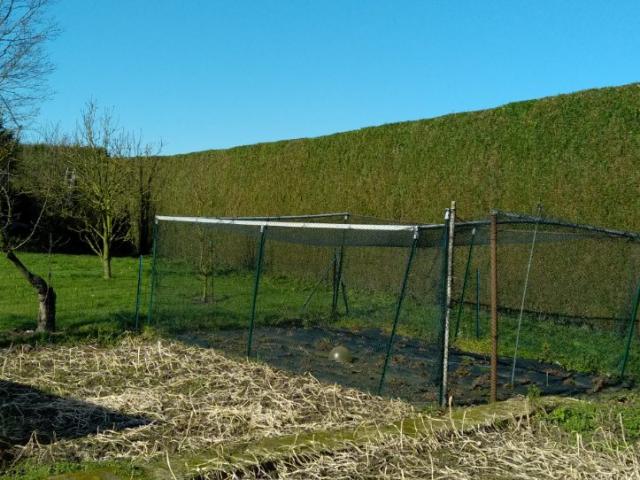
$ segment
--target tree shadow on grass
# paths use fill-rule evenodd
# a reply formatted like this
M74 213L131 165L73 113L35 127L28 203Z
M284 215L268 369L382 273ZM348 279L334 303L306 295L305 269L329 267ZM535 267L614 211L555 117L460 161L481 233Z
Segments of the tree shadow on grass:
M0 379L0 463L6 464L11 461L16 447L27 444L32 439L40 444L47 444L64 439L72 439L98 433L107 430L120 430L149 424L151 420L141 416L129 415L94 404L79 400L49 394L31 386Z
M53 333L39 333L34 331L35 322L16 317L9 320L3 318L0 324L0 348L18 344L42 344L53 343L72 344L89 342L101 344L111 344L126 332L134 329L133 315L126 312L117 312L104 315L88 315L85 319L65 318L59 318L57 331Z

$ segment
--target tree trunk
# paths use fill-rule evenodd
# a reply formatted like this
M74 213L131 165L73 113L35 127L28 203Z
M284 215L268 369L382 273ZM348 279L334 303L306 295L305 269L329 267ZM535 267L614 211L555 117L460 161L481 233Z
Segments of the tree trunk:
M49 285L44 294L38 293L39 306L38 319L38 323L36 331L41 332L55 332L56 308L56 294L54 289Z
M214 295L213 284L214 280L213 273L202 274L202 290L201 299L202 303L214 303Z
M203 280L201 300L202 303L209 303L209 276L205 274L204 274L202 278Z
M103 246L101 258L103 267L103 279L112 279L111 262L111 255L110 244L105 234L103 238Z
M109 254L105 252L102 257L103 271L103 278L106 279L111 279L112 277L111 264L111 258Z
M37 292L39 305L36 332L55 332L56 307L56 294L53 288L41 277L29 271L27 267L20 261L13 251L9 251L6 255L7 259L12 262L15 266Z

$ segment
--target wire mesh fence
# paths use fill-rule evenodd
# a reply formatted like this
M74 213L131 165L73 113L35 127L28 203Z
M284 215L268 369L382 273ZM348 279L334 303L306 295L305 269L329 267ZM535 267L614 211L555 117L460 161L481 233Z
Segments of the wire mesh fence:
M166 333L177 335L183 340L203 343L237 354L256 358L295 372L310 372L324 381L335 381L367 390L397 396L411 396L422 401L434 400L438 394L440 357L441 273L441 250L437 241L430 249L418 248L421 232L417 226L351 223L352 219L341 218L339 224L313 223L306 227L278 222L211 223L159 221L152 322Z
M490 219L454 223L452 256L447 255L448 226L395 224L340 212L314 216L257 217L230 219L160 219L156 226L155 259L114 258L112 280L103 280L100 262L95 256L19 253L24 263L51 284L57 293L57 326L62 333L81 336L114 334L148 325L165 335L262 361L296 373L310 372L324 381L336 382L422 404L452 397L460 404L487 400L491 385L491 302ZM566 394L597 390L619 381L640 381L640 354L638 304L640 300L640 235L569 223L548 218L496 212L498 290L497 385L500 399L538 387L542 392ZM0 331L8 333L35 329L38 305L35 292L10 262L0 263ZM451 298L446 298L447 262L451 258L453 269Z
M539 375L548 391L564 391L572 388L577 381L565 371L590 372L600 378L592 379L591 388L598 389L626 374L634 379L640 379L640 355L635 331L637 296L640 279L640 237L635 234L572 224L551 219L497 212L499 343L502 365L500 385L508 390L520 384L536 383L530 375L520 375L519 367L528 368L535 360ZM488 353L490 349L489 323L490 289L490 258L488 242L488 224L482 222L471 225L460 225L458 231L460 237L455 270L457 274L454 296L454 344L456 348Z
M462 403L486 399L490 386L490 289L489 220L456 223L454 232L453 277L449 332L450 351L444 341L446 302L446 225L389 225L366 218L339 214L333 218L237 219L181 219L161 219L158 226L153 322L168 334L265 361L296 372L311 372L319 378L408 399L417 403L441 400L446 393ZM602 388L624 376L632 379L640 377L640 360L634 316L640 268L640 237L634 234L571 224L543 218L501 213L497 218L499 326L497 370L500 398L528 391L533 385L548 393L576 393ZM449 368L443 382L445 358Z

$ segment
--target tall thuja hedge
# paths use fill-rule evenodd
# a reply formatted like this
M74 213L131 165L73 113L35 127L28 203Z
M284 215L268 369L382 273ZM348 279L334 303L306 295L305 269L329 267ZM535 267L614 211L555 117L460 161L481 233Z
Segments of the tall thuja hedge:
M462 216L467 217L485 216L491 207L528 212L541 200L551 215L574 220L640 231L640 84L626 86L594 90L507 105L491 110L451 115L433 119L386 125L311 139L301 139L164 157L165 167L172 171L160 192L158 211L167 214L194 214L194 192L208 192L208 215L272 214L344 210L402 220L439 221L450 200L457 199Z

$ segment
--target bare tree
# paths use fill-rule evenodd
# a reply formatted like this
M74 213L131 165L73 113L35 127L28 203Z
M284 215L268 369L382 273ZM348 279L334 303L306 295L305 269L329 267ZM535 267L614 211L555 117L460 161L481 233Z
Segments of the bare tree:
M157 148L150 145L143 145L138 137L138 143L135 149L136 157L131 160L135 163L134 172L135 186L131 196L132 201L131 210L132 233L131 238L138 254L142 255L148 251L151 244L151 227L154 214L155 195L165 179L163 174L167 171L162 169L160 161L157 157L162 148L162 143L158 144Z
M136 156L150 156L152 147L143 146L136 135L125 131L119 127L110 111L103 111L100 115L95 102L90 101L83 112L74 139L64 147L65 178L58 178L58 198L71 227L101 260L103 268L103 277L108 279L112 276L111 265L114 242L128 240L131 228L132 199L138 186L136 180Z
M210 230L205 227L198 226L197 234L199 243L198 274L202 282L201 299L202 303L210 303L214 301L214 287L213 276L215 272L215 263L216 255L214 241Z
M37 292L39 307L37 331L51 331L55 330L56 294L44 279L30 271L17 255L17 250L28 242L35 233L46 206L46 199L37 220L16 218L15 201L18 196L25 193L15 182L16 163L14 158L19 144L13 131L5 129L5 121L11 120L19 132L23 120L35 115L38 103L48 95L46 78L53 69L44 49L45 43L57 35L57 28L47 13L49 0L0 0L0 250Z
M38 103L48 96L49 91L46 80L53 68L44 48L46 43L57 35L58 28L48 14L49 0L0 0L0 109L4 118L12 121L18 128L21 122L36 114Z
M15 187L15 178L16 172L15 157L18 145L13 133L0 126L0 250L36 291L39 306L36 331L43 332L51 332L55 331L56 307L56 294L53 288L40 276L32 272L19 258L16 252L29 241L35 232L46 207L47 202L45 192L40 192L44 201L40 214L35 220L22 219L17 217L14 207L16 199L20 193Z
M196 272L201 281L201 298L202 303L210 303L214 302L214 276L215 272L217 255L216 246L216 239L211 229L203 225L197 225L196 234L198 249L197 255ZM215 209L216 202L209 189L209 177L211 173L209 166L206 162L200 162L193 173L191 185L193 196L193 202L194 214L198 216L203 216L210 215Z

